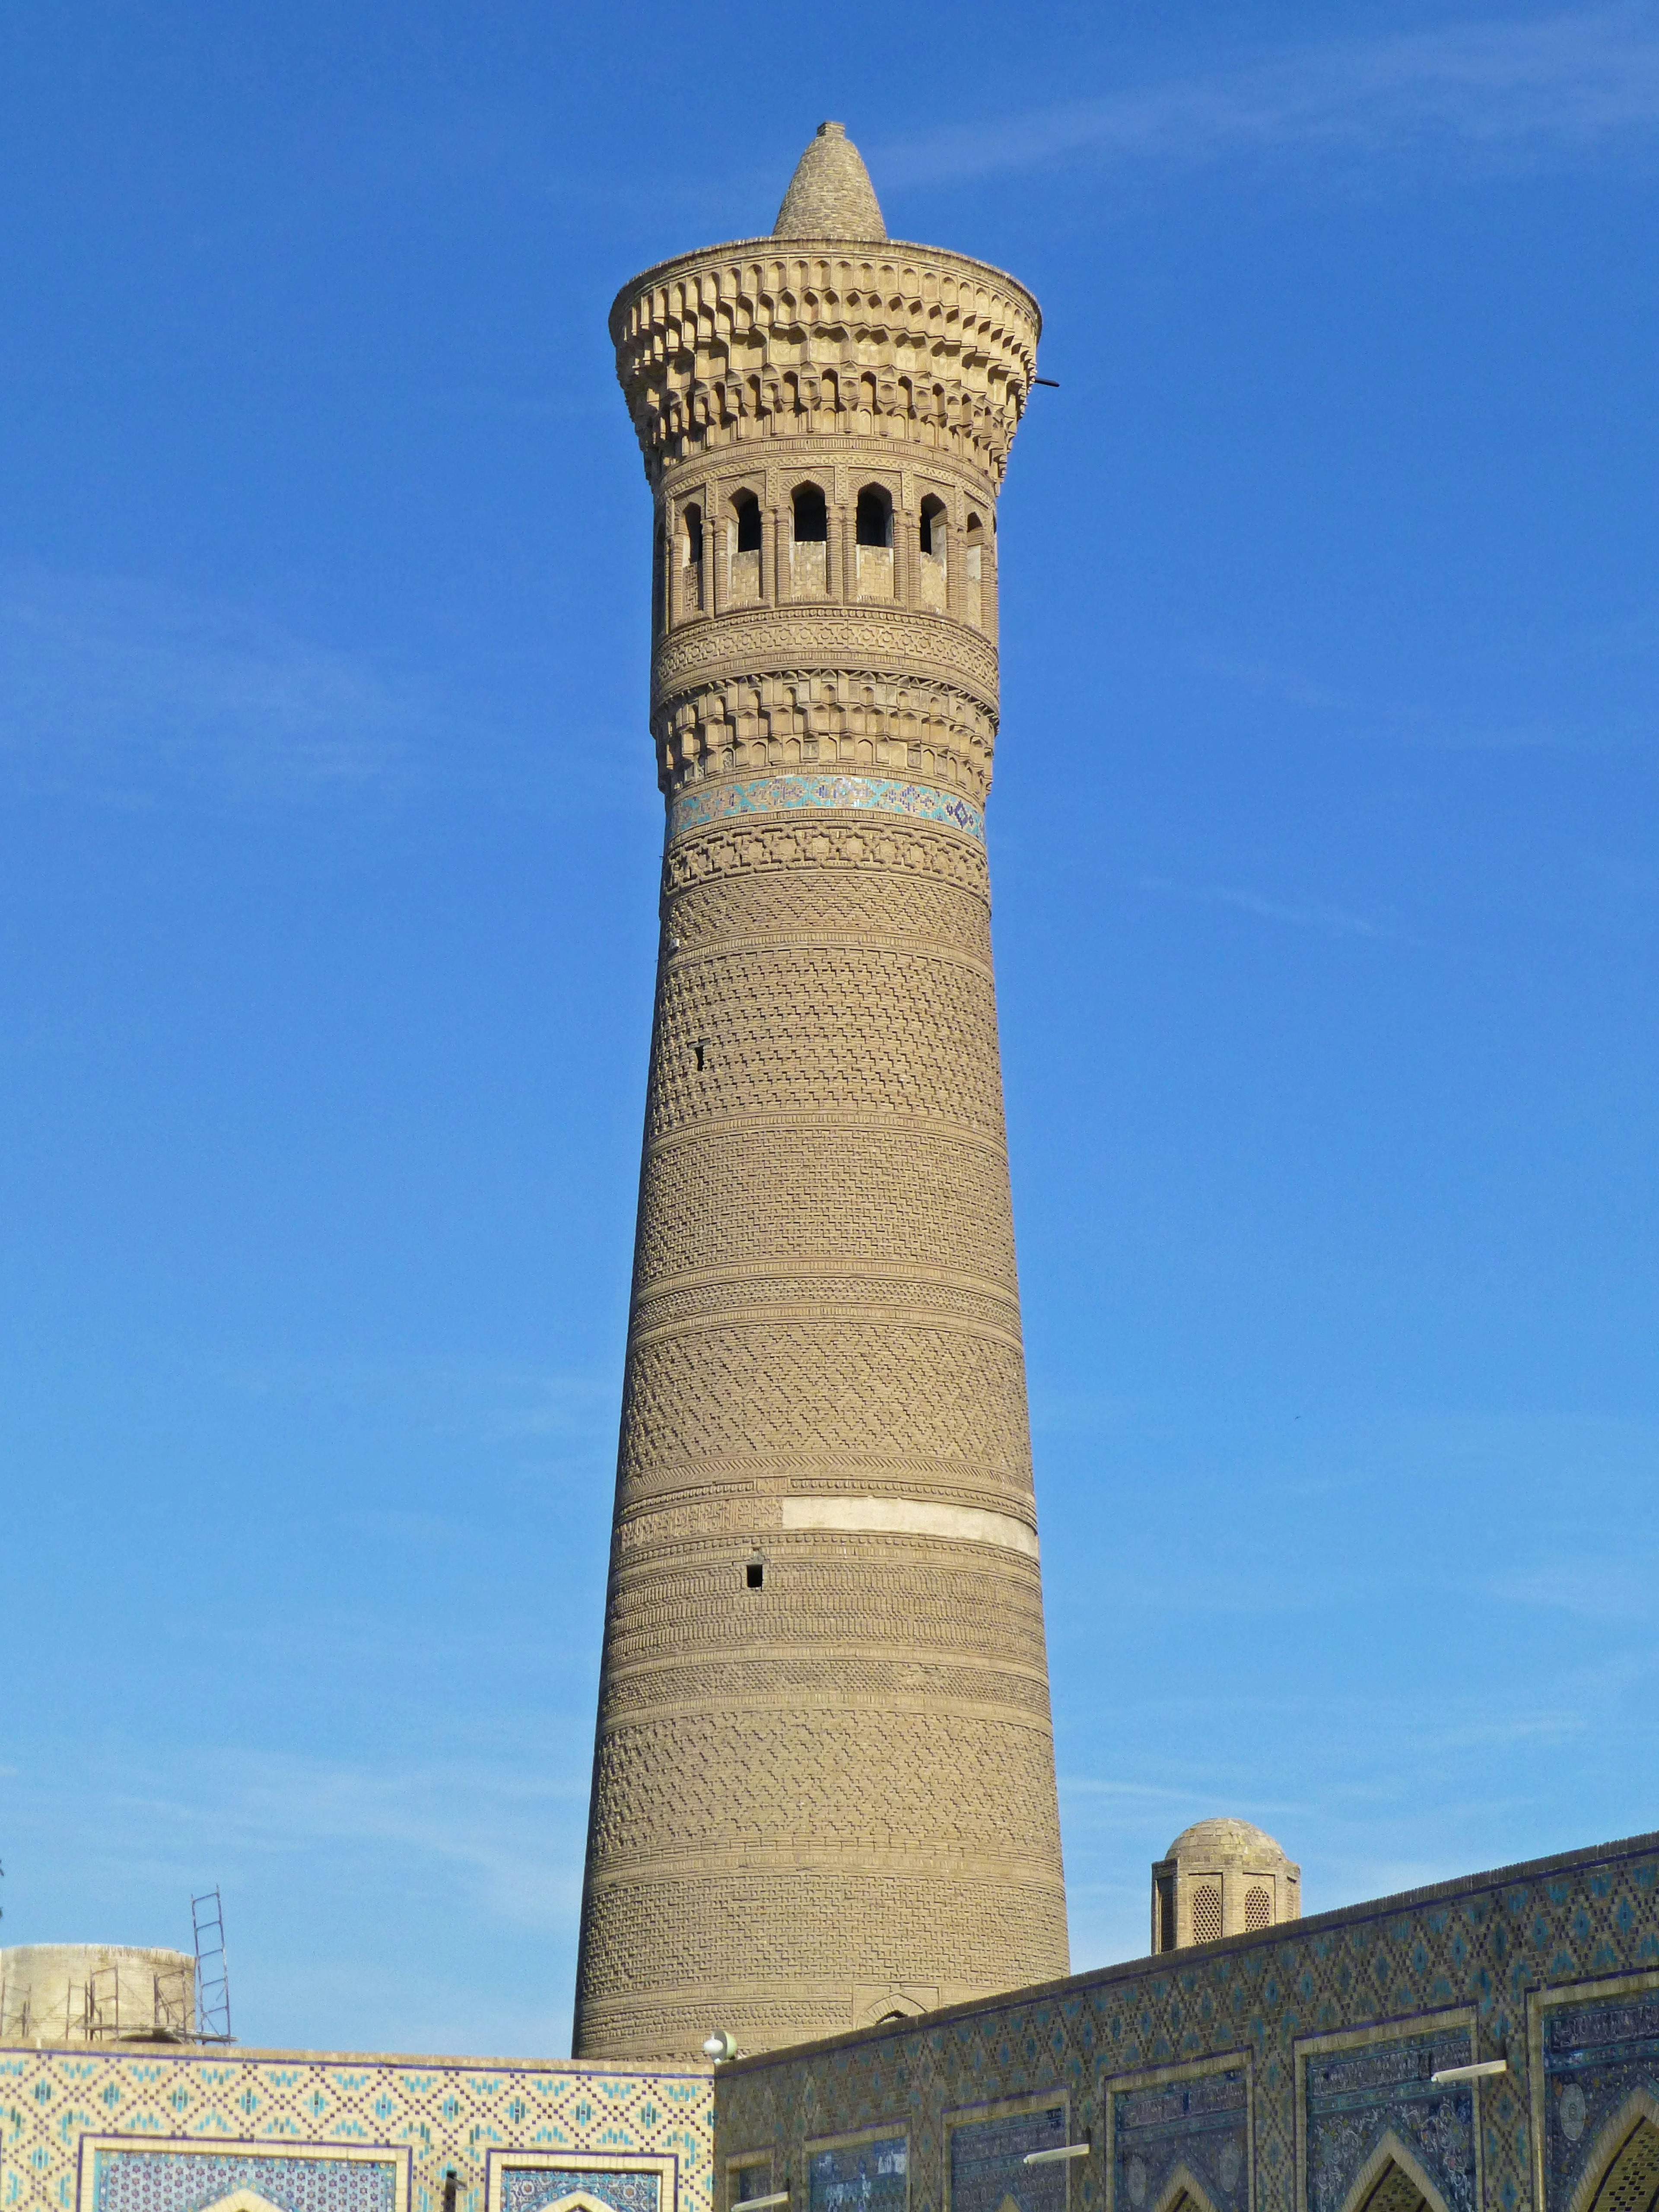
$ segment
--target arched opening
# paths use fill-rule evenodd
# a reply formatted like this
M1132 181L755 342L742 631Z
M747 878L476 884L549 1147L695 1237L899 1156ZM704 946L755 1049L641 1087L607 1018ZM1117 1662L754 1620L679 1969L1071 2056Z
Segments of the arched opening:
M667 623L668 534L665 519L659 511L655 524L653 538L653 631L660 632Z
M891 548L891 500L885 489L878 485L868 485L860 490L856 504L856 525L857 544L868 548Z
M758 498L753 491L741 489L732 497L732 516L728 527L731 544L730 592L732 605L757 603L762 595L762 512Z
M679 590L679 608L682 615L699 610L704 605L703 587L704 544L703 517L701 507L691 503L682 512L680 537L681 556Z
M1628 2097L1601 2130L1592 2149L1583 2181L1574 2191L1568 2212L1655 2212L1659 2206L1659 2102L1640 2088ZM1586 2100L1577 2083L1569 2081L1559 2090L1555 2118L1565 2132L1575 2124L1578 2131L1583 2130Z
M858 492L855 507L856 580L857 596L861 599L892 599L894 589L894 565L892 539L892 503L890 495L880 485L866 485Z
M944 501L935 495L925 495L921 507L919 530L920 572L920 603L924 609L944 613L948 608L947 514Z
M792 497L793 529L791 588L796 597L826 595L828 587L828 509L822 488L806 483L796 488Z
M1224 1931L1222 1890L1220 1881L1200 1881L1193 1888L1191 1905L1191 1940L1196 1945L1220 1940Z
M1340 2212L1449 2212L1446 2203L1418 2160L1390 2127L1361 2167L1343 2203ZM1474 2154L1472 2140L1466 2152L1472 2166Z
M965 528L964 596L963 613L968 622L984 629L987 607L985 563L985 533L980 518L975 514L969 515Z
M1256 1883L1248 1890L1245 1900L1244 1926L1247 1932L1266 1929L1273 1924L1272 1893L1264 1884Z
M1176 2165L1154 2205L1147 2208L1147 2212L1217 2212L1212 2198L1195 2178L1188 2164L1183 2160ZM1124 2190L1123 2195L1133 2203L1133 2188Z

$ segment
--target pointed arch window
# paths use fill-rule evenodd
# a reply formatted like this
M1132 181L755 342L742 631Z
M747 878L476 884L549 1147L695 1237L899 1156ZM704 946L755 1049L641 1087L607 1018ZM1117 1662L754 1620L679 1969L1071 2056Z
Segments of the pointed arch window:
M890 599L894 594L894 563L892 538L892 502L890 494L879 484L868 484L859 491L855 505L856 586L858 598Z
M762 510L757 494L745 488L732 495L728 530L730 546L730 593L732 605L755 604L762 597Z
M966 521L965 538L963 612L966 619L977 627L985 628L987 608L986 535L979 515L970 514Z
M792 497L791 580L793 594L797 597L824 597L828 589L828 510L824 493L817 484L805 483L796 488Z
M682 511L679 537L679 611L683 615L699 611L704 606L704 533L702 508L693 502Z
M933 494L923 497L919 520L920 602L924 609L942 613L948 610L947 514L944 501Z

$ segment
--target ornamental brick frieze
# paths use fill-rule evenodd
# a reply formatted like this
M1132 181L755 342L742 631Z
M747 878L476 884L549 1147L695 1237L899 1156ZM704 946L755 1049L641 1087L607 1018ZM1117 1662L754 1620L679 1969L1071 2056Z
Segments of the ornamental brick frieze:
M832 1318L850 1309L861 1309L864 1316L890 1327L902 1327L908 1320L961 1326L965 1334L984 1334L1018 1346L1020 1340L1018 1307L1012 1297L955 1282L931 1283L914 1278L864 1278L826 1270L814 1274L761 1275L683 1286L638 1299L629 1321L630 1337L635 1340L727 1316L752 1320Z
M678 694L653 712L653 726L660 788L674 793L701 780L775 769L841 769L851 773L905 776L969 793L982 805L992 779L996 723L973 700L939 685L908 684L890 676L853 685L802 677L793 682L752 679ZM827 703L811 703L813 693L828 691ZM849 690L860 703L842 704ZM769 692L775 703L757 704Z
M796 604L776 609L754 608L685 624L658 641L652 664L653 718L680 696L709 686L818 685L817 704L864 705L865 689L878 692L871 705L907 685L934 684L975 704L994 731L1000 696L996 646L971 629L943 615L858 605L811 608Z
M1034 374L1041 316L1029 292L993 266L938 249L890 245L872 253L829 241L783 253L772 240L752 240L688 254L642 273L619 292L610 320L619 376L650 476L687 457L774 438L856 435L960 458L1000 482Z
M950 884L975 898L989 915L988 872L983 843L951 830L911 819L821 811L807 825L758 814L741 820L731 819L674 837L665 847L662 881L665 899L713 879L788 872L788 914L804 913L808 889L817 889L814 913L842 915L866 911L878 896L891 900L884 914L909 912L897 887L881 892L866 878L866 871L879 871L881 878L919 877ZM802 880L801 863L835 873L834 884L811 885ZM918 921L918 934L951 934ZM677 908L672 934L680 934Z
M734 1655L730 1662L731 1711L782 1705L893 1707L915 1700L936 1705L942 1701L976 1714L1012 1709L1047 1718L1050 1710L1046 1671L1007 1662L969 1666L873 1657L849 1648L839 1662L832 1681L816 1660ZM642 1712L705 1711L707 1707L705 1668L657 1664L633 1668L618 1677L607 1726Z

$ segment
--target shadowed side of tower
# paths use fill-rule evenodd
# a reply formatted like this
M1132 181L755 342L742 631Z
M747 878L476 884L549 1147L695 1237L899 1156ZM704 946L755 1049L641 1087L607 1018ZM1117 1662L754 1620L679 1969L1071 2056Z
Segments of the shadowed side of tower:
M951 253L889 242L865 167L838 125L824 125L801 162L771 239L703 250L644 273L618 295L611 331L656 502L652 724L667 809L660 948L577 1985L575 2055L610 2060L690 2058L716 2027L754 2051L1064 1973L1067 1955L1038 1558L996 1026L983 816L997 722L995 495L1036 363L1036 303L1001 272Z

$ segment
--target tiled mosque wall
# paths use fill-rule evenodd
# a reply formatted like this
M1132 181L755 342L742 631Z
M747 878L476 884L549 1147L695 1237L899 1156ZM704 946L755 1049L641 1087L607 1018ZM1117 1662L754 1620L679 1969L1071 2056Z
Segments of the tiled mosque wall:
M716 2079L716 2212L731 2212L744 2172L764 2172L801 2212L1653 2212L1659 2204L1659 1837L1650 1836L1462 1881L1054 1984L1040 1990L722 2066ZM1502 2060L1504 2071L1436 2084L1436 2072ZM1087 2145L1079 2155L1026 2164L1030 2151Z
M712 2212L712 2087L708 2076L582 2066L84 2045L68 2049L0 2047L0 2212Z

